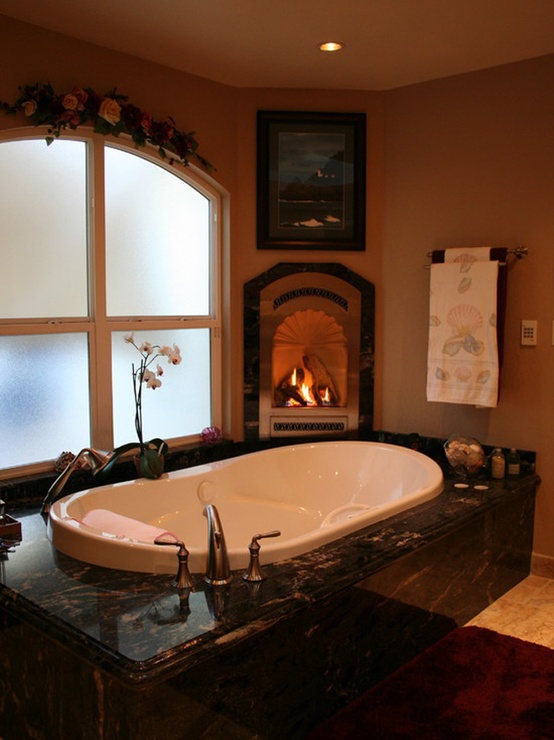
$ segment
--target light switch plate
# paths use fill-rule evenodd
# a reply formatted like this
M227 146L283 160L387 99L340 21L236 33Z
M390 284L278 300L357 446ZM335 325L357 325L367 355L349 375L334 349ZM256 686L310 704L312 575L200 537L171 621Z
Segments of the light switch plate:
M521 346L537 346L537 320L521 320Z

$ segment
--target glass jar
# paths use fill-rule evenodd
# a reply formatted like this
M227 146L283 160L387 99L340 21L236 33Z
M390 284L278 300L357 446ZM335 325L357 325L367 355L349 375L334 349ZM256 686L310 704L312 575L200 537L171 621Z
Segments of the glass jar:
M496 447L493 452L491 459L491 477L495 479L500 479L504 478L505 474L506 466L506 460L501 448Z

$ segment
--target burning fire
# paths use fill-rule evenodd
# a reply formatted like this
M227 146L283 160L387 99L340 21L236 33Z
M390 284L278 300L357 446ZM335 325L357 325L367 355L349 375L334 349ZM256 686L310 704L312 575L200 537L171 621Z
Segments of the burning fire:
M298 384L296 367L291 375L291 385L297 388L297 390L308 406L316 405L316 402L314 398L309 385L305 382ZM287 402L286 406L301 406L300 402L290 397Z
M295 388L298 395L302 400L298 400L292 397L288 398L284 405L290 407L325 405L331 405L331 396L329 388L326 386L323 390L319 390L320 402L318 405L312 389L313 380L309 372L303 373L302 382L298 382L297 370L295 367L290 377L289 385L293 388Z
M296 364L277 385L274 392L275 405L293 407L335 406L339 404L339 397L334 386L332 378L324 363L316 354L303 354L301 363Z

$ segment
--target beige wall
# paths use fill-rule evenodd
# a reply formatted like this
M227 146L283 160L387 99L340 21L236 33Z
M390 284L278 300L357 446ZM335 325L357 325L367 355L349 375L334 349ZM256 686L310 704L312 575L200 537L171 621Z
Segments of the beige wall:
M234 89L8 20L0 17L0 100L14 101L18 85L48 79L57 90L77 84L106 92L115 85L141 107L158 117L173 116L180 128L196 131L202 153L218 167L214 178L229 195L230 224L225 274L229 287L225 305L231 320L226 336L228 355L226 374L230 390L226 431L238 439L242 433L242 284L279 261L340 261L375 284L377 297L376 427L443 437L455 432L476 436L483 442L537 449L542 484L537 510L535 551L554 556L554 506L550 492L554 483L554 463L547 454L554 437L552 420L554 400L550 387L554 350L551 343L554 220L552 216L554 157L554 57L528 62L383 93L368 92ZM368 123L367 247L365 253L255 249L256 164L256 111L260 109L322 110L366 112ZM501 402L498 409L490 411L425 402L428 272L423 267L427 250L450 245L526 243L531 255L510 271L505 364ZM533 349L519 348L519 323L522 318L539 319L539 346ZM15 119L0 117L0 128L16 125Z
M543 480L537 504L535 551L554 556L554 407L552 325L554 314L554 57L550 57L388 92L386 96L385 203L383 254L383 427L395 431L412 431L441 437L459 433L477 437L481 442L537 450L537 468ZM509 271L505 357L500 402L496 410L479 410L466 406L427 402L425 397L427 316L429 273L422 268L427 251L447 246L526 244L530 254ZM519 344L520 320L538 319L538 347L522 348Z

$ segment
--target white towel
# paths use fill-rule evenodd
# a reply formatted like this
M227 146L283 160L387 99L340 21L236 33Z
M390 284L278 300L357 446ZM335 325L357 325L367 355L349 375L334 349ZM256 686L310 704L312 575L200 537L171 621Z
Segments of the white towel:
M428 350L427 401L466 404L488 407L496 407L498 400L499 369L496 321L497 297L498 261L463 260L431 264L429 344Z
M162 537L168 541L177 541L177 538L171 532L119 514L105 509L95 509L87 512L79 522L104 532L110 534L144 542L153 543L157 539Z
M449 248L444 251L444 262L455 262L459 263L461 271L465 272L470 270L473 262L478 261L490 261L490 247L471 247L465 248Z

